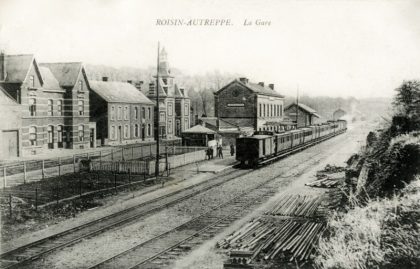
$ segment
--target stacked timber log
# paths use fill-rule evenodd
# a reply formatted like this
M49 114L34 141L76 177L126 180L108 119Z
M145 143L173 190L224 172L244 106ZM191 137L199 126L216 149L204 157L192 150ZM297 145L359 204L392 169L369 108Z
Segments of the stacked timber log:
M289 219L283 220L275 225L273 222L258 219L249 223L222 241L217 244L221 248L229 248L236 251L253 252L251 259L255 260L259 260L263 259L268 261L277 260L302 261L308 259L313 252L316 243L325 228L325 224L308 220L297 220Z
M333 188L337 187L344 182L346 175L345 176L345 171L342 171L341 167L338 167L335 171L331 169L327 172L323 171L318 172L316 176L317 178L316 180L309 183L304 184L311 187L329 188Z
M317 195L317 197L305 195L286 195L276 202L274 206L264 214L269 215L294 216L309 217L313 217L322 201L322 197Z

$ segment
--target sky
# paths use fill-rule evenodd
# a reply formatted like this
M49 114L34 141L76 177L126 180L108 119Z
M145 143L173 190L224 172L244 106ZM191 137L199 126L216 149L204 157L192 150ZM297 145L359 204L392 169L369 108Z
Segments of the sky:
M119 67L126 66L144 68L156 65L157 41L167 49L170 65L190 75L202 74L216 70L233 74L241 74L256 82L274 83L277 90L283 94L294 95L299 87L299 93L313 96L322 95L348 97L391 97L403 80L420 79L420 1L318 1L214 0L194 1L186 0L30 0L0 0L0 48L11 54L22 54L33 53L39 62L81 61L87 63ZM196 26L185 25L190 19L229 20L230 25ZM184 25L168 25L172 20L184 20ZM256 25L256 21L269 22L269 25ZM245 26L245 20L253 24Z

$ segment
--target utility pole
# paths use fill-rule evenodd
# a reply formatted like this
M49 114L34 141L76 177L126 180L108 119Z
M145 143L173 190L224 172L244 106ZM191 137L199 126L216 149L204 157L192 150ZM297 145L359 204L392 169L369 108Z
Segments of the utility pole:
M159 66L160 48L160 44L158 41L157 65L156 85L156 108L155 123L156 129L155 133L156 145L156 154L155 169L155 173L156 181L157 181L159 173Z

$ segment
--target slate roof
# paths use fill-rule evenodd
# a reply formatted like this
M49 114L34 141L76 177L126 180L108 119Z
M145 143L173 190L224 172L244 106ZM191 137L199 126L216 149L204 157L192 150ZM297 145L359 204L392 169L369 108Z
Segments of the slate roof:
M42 78L43 76L44 83L43 88L48 90L63 91L65 91L60 87L59 83L52 73L50 69L46 67L42 66L39 67L39 68Z
M268 87L259 85L260 84L255 83L247 82L249 83L244 83L236 79L235 80L229 83L216 92L216 95L219 91L220 92L229 86L234 83L238 83L244 86L253 92L258 94L263 95L277 97L284 98L284 95L279 94L279 93L272 89Z
M207 134L215 134L216 132L212 130L201 125L197 125L182 132L183 133L190 133Z
M220 129L234 128L236 129L239 127L235 125L221 119L219 119L219 130ZM217 126L217 121L218 119L215 117L201 117L200 120L215 127Z
M22 83L25 79L33 62L34 62L34 56L31 54L23 54L19 55L4 55L6 63L6 69L7 75L5 81L5 82L16 83ZM41 83L43 82L41 77ZM39 70L35 71L39 72Z
M0 104L5 105L18 105L18 103L8 94L4 88L0 86Z
M50 69L52 73L55 77L59 83L60 87L72 87L76 84L78 76L82 67L82 63L80 62L69 62L67 63L40 63L40 66L46 67Z
M90 81L90 86L92 91L96 93L106 101L109 102L133 103L137 103L148 104L153 105L154 103L149 99L140 91L133 86L132 84L124 82L120 82L112 81L108 82L100 81Z
M321 117L320 115L315 112L317 111L312 108L304 104L300 103L299 104L298 103L299 107L300 108L310 114L314 115L314 116L319 118ZM285 110L289 109L291 107L296 105L296 103L293 103L291 104L285 108Z

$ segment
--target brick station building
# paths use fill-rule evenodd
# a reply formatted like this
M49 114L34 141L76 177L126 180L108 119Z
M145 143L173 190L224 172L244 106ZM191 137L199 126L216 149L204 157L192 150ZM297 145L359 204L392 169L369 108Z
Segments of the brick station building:
M251 128L255 131L283 131L288 124L283 121L284 96L274 90L274 84L269 84L268 87L262 82L256 83L252 83L246 78L241 78L231 82L215 93L215 116L223 120L239 127L242 129L247 128Z
M33 55L7 55L0 53L0 87L21 109L20 126L15 126L14 133L7 133L8 153L8 157L14 157L38 154L44 151L66 148L87 148L95 146L91 139L94 135L95 124L89 122L89 83L82 63L49 63L39 64ZM5 119L9 122L13 119Z

